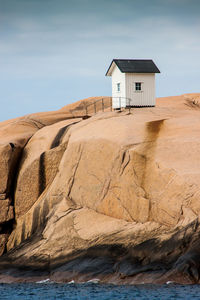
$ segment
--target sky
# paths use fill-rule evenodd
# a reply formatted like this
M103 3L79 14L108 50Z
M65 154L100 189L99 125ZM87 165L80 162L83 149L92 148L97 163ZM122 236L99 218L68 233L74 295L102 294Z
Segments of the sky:
M153 59L162 73L156 75L156 96L160 97L190 93L200 92L200 0L0 0L0 121L35 112L55 110L75 101L92 96L111 96L111 78L104 76L113 58L146 59Z

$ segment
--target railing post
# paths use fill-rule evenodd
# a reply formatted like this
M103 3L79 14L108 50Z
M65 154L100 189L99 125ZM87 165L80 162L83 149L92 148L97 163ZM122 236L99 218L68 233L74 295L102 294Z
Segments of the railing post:
M94 109L96 115L96 102L94 102Z
M121 112L121 97L119 97L119 102L120 110Z
M130 113L131 108L130 105L130 97L129 99L129 115Z
M104 99L102 97L102 110L104 113Z
M110 97L110 108L112 112L112 97Z

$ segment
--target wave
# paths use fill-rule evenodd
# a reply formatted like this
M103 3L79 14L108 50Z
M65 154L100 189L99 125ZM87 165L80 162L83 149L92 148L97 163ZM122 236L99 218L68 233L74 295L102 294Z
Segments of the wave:
M75 284L75 282L76 281L72 280L71 281L66 284Z
M100 279L96 278L89 280L85 282L79 282L79 284L83 284L92 283L96 284L100 282ZM71 280L71 281L66 284L75 284L77 283L73 280Z
M92 279L86 282L89 283L99 283L100 279L96 278Z
M50 279L48 278L40 281L35 282L37 283L45 283L49 282Z

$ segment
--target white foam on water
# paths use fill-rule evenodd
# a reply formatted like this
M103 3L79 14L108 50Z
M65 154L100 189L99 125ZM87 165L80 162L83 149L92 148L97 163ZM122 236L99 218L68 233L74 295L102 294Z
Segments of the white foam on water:
M175 282L171 281L167 281L166 284L173 284Z
M40 281L35 282L37 283L46 283L51 279L48 278Z
M92 279L86 282L89 283L99 283L100 279L95 278L93 279Z
M76 281L72 280L71 281L66 284L74 284L75 282Z

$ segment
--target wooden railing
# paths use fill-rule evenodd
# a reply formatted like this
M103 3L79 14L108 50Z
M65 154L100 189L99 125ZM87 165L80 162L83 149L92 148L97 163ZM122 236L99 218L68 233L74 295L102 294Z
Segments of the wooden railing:
M106 98L102 98L92 102L84 107L85 111L85 115L88 116L90 115L88 114L95 114L100 111L102 111L102 112L110 110L111 111L113 110L112 106L112 102L113 98L115 98L119 99L119 103L118 110L122 111L121 110L122 108L129 109L129 113L130 113L131 105L131 100L130 98L120 97L109 97L109 100L107 96ZM126 107L122 106L122 99L125 99L126 101Z

